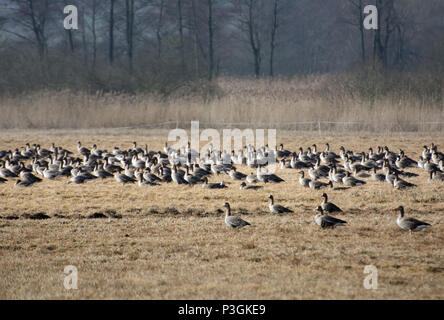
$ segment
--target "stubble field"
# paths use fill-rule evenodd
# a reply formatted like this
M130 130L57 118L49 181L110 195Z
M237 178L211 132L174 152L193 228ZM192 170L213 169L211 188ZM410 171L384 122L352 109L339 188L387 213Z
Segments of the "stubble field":
M103 181L91 181L83 185L67 184L67 177L39 183L30 188L16 188L12 179L0 187L0 299L444 299L444 184L429 181L426 173L420 169L409 169L421 176L407 180L419 185L409 191L396 191L388 184L368 180L367 185L344 191L327 191L330 200L342 208L345 212L336 216L347 221L347 226L330 230L321 230L314 222L314 208L321 203L321 191L306 189L299 185L297 170L285 169L276 171L286 182L279 184L268 184L258 191L240 191L238 183L226 176L212 177L210 182L224 181L229 187L223 190L204 190L199 185L191 187L171 183L153 187L140 187L136 185L120 185L113 178ZM0 149L6 150L23 146L27 143L37 143L49 149L51 142L75 152L78 139L89 148L95 142L100 149L111 150L114 145L127 150L135 140L141 145L148 144L149 149L161 151L168 132L138 130L3 131L0 137ZM278 130L278 141L291 150L316 144L323 149L327 141L337 153L341 145L355 151L366 151L371 146L386 145L396 153L401 148L416 161L424 145L433 142L444 149L444 140L440 134L399 133L386 135L360 133L316 135ZM402 204L408 215L430 223L433 227L411 236L396 225L396 213L391 209ZM222 204L229 201L234 213L251 223L251 227L234 231L225 225ZM375 265L378 271L378 290L368 290L363 287L365 265ZM64 267L73 264L78 270L78 290L64 289ZM268 210L267 194L273 194L277 203L293 209L295 213L285 216L272 215ZM114 212L122 218L89 218L93 213ZM45 213L51 219L37 220L28 218L37 213ZM252 170L242 165L238 170L249 174Z

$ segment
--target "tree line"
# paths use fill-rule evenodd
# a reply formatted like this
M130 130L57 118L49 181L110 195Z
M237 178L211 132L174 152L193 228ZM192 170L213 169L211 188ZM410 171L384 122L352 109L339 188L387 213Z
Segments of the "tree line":
M34 72L34 77L47 76L39 82L46 83L55 77L62 83L82 75L76 83L88 83L94 90L106 83L110 90L145 83L147 88L159 82L171 84L190 79L213 79L221 75L231 75L265 77L302 75L343 71L353 67L367 66L385 70L442 70L444 49L444 21L441 15L444 10L444 2L437 0L423 1L403 0L196 0L3 0L0 6L0 67L3 74L20 73L25 66ZM67 30L63 28L63 9L67 4L77 6L79 15L79 30ZM363 29L364 7L369 4L378 7L378 28L374 30ZM13 87L2 75L0 85ZM26 65L29 60L33 67ZM22 80L30 77L23 75Z

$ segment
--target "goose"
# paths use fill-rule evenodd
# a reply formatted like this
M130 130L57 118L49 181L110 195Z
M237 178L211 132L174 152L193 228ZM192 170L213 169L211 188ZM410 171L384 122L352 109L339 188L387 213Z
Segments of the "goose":
M320 196L323 197L323 201L321 204L322 209L327 212L330 213L339 212L343 212L339 207L334 204L330 202L328 202L328 197L326 193L324 193Z
M40 145L36 145L36 152L41 158L45 158L49 157L52 153L52 152L46 149L41 149Z
M155 183L162 180L161 179L161 178L152 173L150 168L146 168L143 173L143 179L151 183ZM159 167L159 171L160 173L160 169Z
M424 169L424 166L426 162L422 156L419 156L419 160L417 162L418 167L422 169Z
M182 176L182 171L177 170L177 169L176 165L174 165L171 172L171 177L172 181L176 183L177 184L186 184L188 183L184 178L184 176L185 172Z
M379 174L377 173L377 169L375 166L373 169L373 173L371 175L372 180L380 182L384 182L386 180L386 176L383 174Z
M395 177L395 173L392 173L389 169L389 172L388 170L385 176L385 181L390 184L393 185L394 185Z
M155 186L159 184L155 183L154 183L150 181L145 180L143 174L139 175L137 175L138 186L140 187L147 186Z
M227 188L223 181L219 183L208 183L208 178L206 177L203 178L203 183L202 188L207 189L220 189Z
M82 147L81 143L79 140L77 143L77 149L79 153L85 156L89 155L90 154L90 150L85 147Z
M0 167L0 176L4 178L13 178L17 177L17 174L13 173L13 172L6 168L5 169L5 165L3 162L2 167Z
M337 182L342 183L343 176L344 177L346 176L345 172L337 172L337 168L335 167L334 167L330 169L329 176L329 180L333 182Z
M329 189L329 190L336 191L341 191L350 189L350 187L334 187L333 183L334 182L330 180L328 183Z
M319 189L328 187L329 185L330 184L326 183L316 180L313 180L309 181L309 188L314 189L312 190L317 190Z
M424 165L424 170L427 170L425 171L430 172L438 169L437 165L433 163L430 162L430 160L426 160L426 163Z
M342 179L344 185L349 186L358 186L366 184L366 182L355 178L351 176L349 172L346 172L346 176Z
M343 220L338 219L325 214L323 209L320 205L314 210L320 212L321 213L316 214L314 218L315 221L317 225L318 225L322 228L334 228L338 226L342 226L346 224L347 224L347 222Z
M398 178L398 175L395 174L395 177L393 182L394 188L398 190L405 189L409 188L416 187L416 185L408 182L404 180Z
M284 180L276 175L262 172L262 167L260 164L257 169L257 174L256 174L258 181L264 182L265 183L269 182L273 183L277 183L284 182Z
M22 180L18 179L15 184L15 186L22 187L28 187L32 186L35 182L36 181Z
M274 204L274 197L271 195L268 196L269 200L269 208L270 212L274 214L289 213L293 213L293 210L287 208L277 204Z
M85 183L88 179L85 179L85 177L81 175L76 175L78 176L73 176L73 177L69 179L68 184L72 183L77 184L81 184Z
M223 206L224 206L226 214L225 217L225 222L229 227L234 228L241 228L245 226L248 226L252 225L248 222L240 218L241 217L231 215L231 210L230 206L228 202L225 202Z
M34 182L41 182L42 180L41 178L34 176L31 172L23 171L20 173L20 177L23 181Z
M136 181L136 180L124 174L118 173L120 172L115 172L114 175L115 180L120 183L124 184L131 183L135 183Z
M94 169L93 173L97 178L104 179L109 178L107 177L111 177L114 175L109 172L103 169L103 165L101 165L97 164Z
M398 226L402 229L410 232L410 234L413 232L417 232L425 228L428 228L432 226L429 223L423 222L414 218L404 216L404 208L403 206L399 206L396 208L394 208L394 211L398 211L400 212L398 217L396 221Z
M189 173L189 166L185 165L186 171L184 176L184 180L190 185L201 183L203 183L203 181L200 177L191 175Z
M290 162L290 167L294 169L298 169L309 168L309 164L306 163L296 159L296 153L293 153Z
M306 178L305 179L305 175L304 171L299 171L299 174L302 176L299 178L299 182L301 186L309 188L309 184L311 181L310 179Z
M245 180L247 176L248 175L246 175L242 173L237 171L235 167L234 167L229 171L229 175L232 180Z
M279 150L276 150L276 155L278 160L285 158L291 155L291 152L289 150L285 150L282 143L281 142Z
M255 174L251 172L246 178L246 181L249 183L256 183L258 180L257 175L255 175Z
M444 182L444 174L435 170L430 172L430 180L438 181L440 182Z
M248 185L244 182L242 182L240 186L240 190L257 190L264 187L261 186L251 185Z
M43 171L43 175L46 179L53 180L59 175L58 171L54 171L48 170L48 167L45 167Z
M355 178L359 178L364 179L362 178L367 178L371 177L371 175L364 172L360 172L360 169L355 167L353 170L353 175Z

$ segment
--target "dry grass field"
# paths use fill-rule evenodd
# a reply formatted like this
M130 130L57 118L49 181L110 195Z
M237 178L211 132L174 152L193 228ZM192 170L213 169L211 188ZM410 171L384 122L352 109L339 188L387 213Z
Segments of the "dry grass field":
M314 223L314 207L321 203L321 192L302 188L297 181L296 170L284 169L276 173L287 181L277 185L266 184L260 191L239 191L239 182L234 182L227 176L212 177L213 182L224 180L230 188L222 190L205 190L198 186L189 187L171 184L142 188L136 185L122 186L113 179L89 182L84 185L67 184L67 178L43 182L30 188L15 188L13 179L0 186L0 268L0 299L402 299L444 299L444 184L428 182L428 175L419 169L409 170L421 175L409 180L420 186L408 191L396 191L386 183L369 182L364 186L344 191L328 191L329 199L345 211L336 216L349 222L345 227L323 230ZM77 139L89 147L95 142L100 149L130 148L133 141L160 151L168 133L142 130L25 131L7 130L0 135L0 148L6 149L24 146L26 142L37 143L48 149L51 142L75 151ZM278 140L291 150L317 143L322 149L327 141L337 153L341 145L356 151L367 150L369 146L386 145L397 152L402 147L410 157L417 159L424 144L434 143L444 149L443 134L400 133L375 136L371 133L315 135L278 131ZM406 214L431 223L433 227L411 236L396 225L396 213L390 209L400 205L406 206ZM225 225L222 205L226 201L230 202L233 212L251 223L251 227L234 231ZM63 285L65 265L76 265L79 273L78 290L66 290ZM363 285L365 265L375 265L378 270L378 290L366 290ZM296 211L284 217L268 213L267 194L273 194L277 202ZM87 218L94 213L103 213L111 209L122 218ZM45 213L51 219L41 220L28 219L34 213ZM250 170L242 166L239 171L249 174ZM4 219L16 216L16 220Z

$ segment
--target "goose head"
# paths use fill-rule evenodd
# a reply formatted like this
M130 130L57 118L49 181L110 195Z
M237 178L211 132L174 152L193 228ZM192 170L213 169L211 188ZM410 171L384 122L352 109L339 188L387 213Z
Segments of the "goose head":
M400 212L400 216L403 217L404 215L404 208L403 206L399 206L393 209L395 212L399 212L398 211Z
M321 206L317 206L314 210L315 211L320 212L321 215L325 214L324 213L324 211Z

